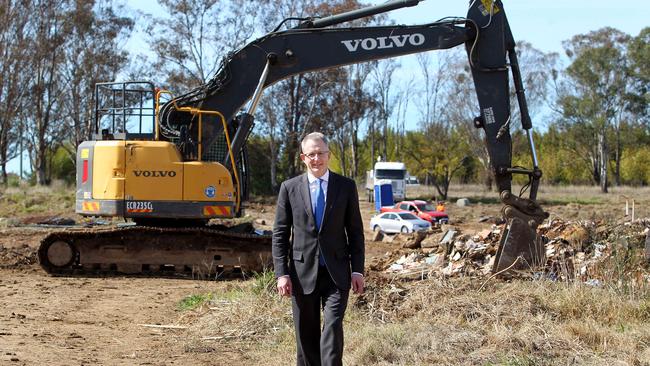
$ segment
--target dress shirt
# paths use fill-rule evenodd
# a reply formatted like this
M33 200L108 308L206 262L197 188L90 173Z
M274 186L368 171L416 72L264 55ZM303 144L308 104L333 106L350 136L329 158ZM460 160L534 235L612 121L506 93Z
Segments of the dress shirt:
M329 169L319 178L317 178L309 172L307 173L309 185L310 193L311 197L317 197L317 192L319 188L319 179L323 181L321 184L323 192L325 199L325 203L327 203L327 194L329 175ZM312 200L311 204L312 212L315 212L316 202Z

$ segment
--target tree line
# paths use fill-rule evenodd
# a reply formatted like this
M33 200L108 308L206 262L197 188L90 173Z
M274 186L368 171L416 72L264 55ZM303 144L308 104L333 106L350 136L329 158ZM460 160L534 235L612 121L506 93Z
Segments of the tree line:
M1 0L0 15L0 181L8 183L7 163L24 150L29 156L32 183L47 184L54 179L74 180L75 147L88 136L93 123L94 83L106 81L152 80L156 85L179 94L210 81L224 55L281 25L280 30L297 25L297 20L282 21L336 13L365 6L355 0L289 0L252 2L244 0L157 0L162 12L148 14L132 11L124 3L108 0L80 1ZM442 198L452 182L479 182L491 188L490 162L481 131L474 128L472 121L479 111L465 51L460 48L416 55L416 66L406 69L399 58L348 66L290 77L266 89L256 115L256 126L248 142L252 193L273 194L282 180L301 173L299 141L308 132L320 131L329 136L334 169L361 182L376 160L404 161L411 174L436 187ZM536 128L534 137L545 184L595 184L605 193L612 184L647 185L650 181L650 91L650 27L633 36L607 26L564 41L564 55L543 52L523 40L516 44L529 106ZM510 126L513 137L513 165L531 166L527 139L520 131L517 104L513 98ZM352 27L391 23L391 19L384 15L352 22ZM129 39L139 34L144 47L126 47Z

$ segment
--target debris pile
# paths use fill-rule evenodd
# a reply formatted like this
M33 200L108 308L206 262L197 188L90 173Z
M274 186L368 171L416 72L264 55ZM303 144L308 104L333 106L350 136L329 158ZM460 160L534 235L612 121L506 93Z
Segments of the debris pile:
M599 284L598 278L607 277L603 265L607 259L625 258L626 270L640 272L643 281L650 281L648 262L650 258L645 255L646 241L650 243L650 219L637 220L632 223L609 224L591 221L567 221L555 219L539 226L538 233L545 244L546 258L544 264L519 275L539 277L562 281L578 279L588 283ZM399 248L388 253L371 264L370 269L406 279L419 279L432 276L491 276L500 237L505 225L492 224L490 228L472 233L462 232L459 228L447 225L440 227L434 227L428 231L411 234L403 234L376 236L375 239L394 243ZM632 256L640 258L640 260L628 260Z

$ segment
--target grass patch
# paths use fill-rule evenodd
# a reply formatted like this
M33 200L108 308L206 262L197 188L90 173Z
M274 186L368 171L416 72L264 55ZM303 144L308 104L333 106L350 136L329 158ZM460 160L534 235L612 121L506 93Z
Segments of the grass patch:
M260 296L265 294L268 295L276 295L277 293L275 273L271 270L265 270L261 272L253 272L253 281L252 290L253 294Z
M597 205L605 203L603 198L597 197L557 197L555 198L540 199L538 202L542 205L564 205L568 204L591 205Z
M188 296L184 298L180 301L177 306L178 309L184 311L194 310L200 307L213 298L215 296L211 293L206 293L204 294L196 294Z
M67 186L62 183L56 183L50 186L20 186L16 187L0 188L0 211L4 217L17 217L35 214L64 214L71 215L74 213L75 195L74 187Z

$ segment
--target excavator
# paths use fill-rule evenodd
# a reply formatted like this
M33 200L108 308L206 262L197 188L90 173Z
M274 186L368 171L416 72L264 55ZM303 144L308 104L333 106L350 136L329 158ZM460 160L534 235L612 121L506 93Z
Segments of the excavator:
M393 0L385 3L325 17L301 18L295 27L280 31L287 19L270 32L225 57L214 77L205 84L182 95L174 96L148 82L113 82L96 84L94 128L89 139L78 146L76 158L77 171L76 212L83 216L128 218L136 224L101 229L67 230L52 233L42 240L38 255L41 266L51 274L86 272L154 273L165 271L215 274L226 271L258 270L270 262L270 235L206 224L211 219L233 219L243 216L250 180L246 142L254 126L254 115L264 88L296 74L463 45L466 50L481 113L473 120L474 126L484 130L486 143L506 222L499 244L493 271L498 273L513 269L529 268L544 261L544 249L535 230L548 216L535 200L541 176L513 37L501 0L472 0L466 17L446 17L428 24L346 27L340 24L405 7L416 6L421 0ZM511 73L524 128L531 152L532 168L513 167L510 128L509 79ZM513 174L528 176L529 197L512 193Z

